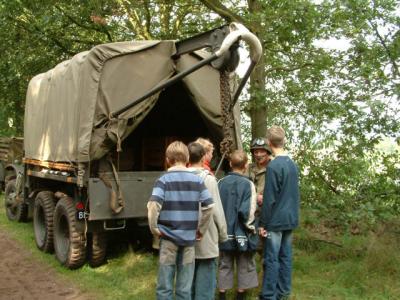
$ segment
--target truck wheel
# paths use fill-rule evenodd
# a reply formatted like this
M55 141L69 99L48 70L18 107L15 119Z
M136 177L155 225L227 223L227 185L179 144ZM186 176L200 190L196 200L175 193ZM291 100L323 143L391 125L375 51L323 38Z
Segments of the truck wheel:
M53 220L55 205L54 196L52 192L48 191L43 191L38 193L35 200L34 206L33 219L35 239L37 247L41 250L48 253L52 252L54 248L53 245Z
M10 221L14 221L23 222L27 220L28 212L28 206L22 201L24 200L17 197L16 188L16 179L12 179L7 182L5 190L5 198L4 196L6 213L7 217Z
M70 269L75 269L80 267L85 263L86 253L86 247L83 233L79 232L76 225L76 210L74 206L73 199L69 197L64 197L57 202L54 214L54 247L56 256L61 264Z
M107 243L107 238L106 233L102 232L93 232L91 238L88 248L89 250L89 265L94 268L99 266L103 264L105 262Z

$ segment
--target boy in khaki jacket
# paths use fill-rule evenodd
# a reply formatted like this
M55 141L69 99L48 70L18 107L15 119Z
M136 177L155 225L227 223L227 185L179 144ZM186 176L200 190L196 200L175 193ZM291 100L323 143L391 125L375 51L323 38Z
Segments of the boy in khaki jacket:
M203 167L206 151L200 143L194 142L188 145L191 166L188 170L201 177L204 181L206 187L210 193L214 203L213 211L208 228L205 232L201 240L196 241L195 248L195 272L193 280L192 295L192 300L210 300L214 299L216 283L217 259L219 255L219 250L218 243L227 240L227 228L223 209L218 189L218 185L216 179L208 170Z

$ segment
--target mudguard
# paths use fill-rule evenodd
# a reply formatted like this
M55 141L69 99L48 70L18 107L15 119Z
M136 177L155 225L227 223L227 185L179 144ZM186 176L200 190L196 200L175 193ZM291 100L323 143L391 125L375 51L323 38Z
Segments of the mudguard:
M13 163L15 164L7 164L4 169L4 174L5 180L7 177L10 178L16 178L19 173L24 174L24 166L21 164L17 164ZM1 169L0 171L0 177L1 175ZM12 176L13 177L10 177L8 176ZM16 176L13 176L14 174ZM0 178L1 180L1 176Z

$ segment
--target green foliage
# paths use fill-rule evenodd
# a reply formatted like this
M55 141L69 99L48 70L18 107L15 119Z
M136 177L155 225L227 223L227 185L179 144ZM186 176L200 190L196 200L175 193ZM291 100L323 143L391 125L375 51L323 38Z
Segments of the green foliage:
M332 149L327 149L323 152L315 152L311 155L298 154L298 161L304 172L301 178L301 192L303 205L317 209L320 215L328 219L331 225L357 228L356 233L361 229L375 225L379 221L391 219L400 213L400 186L398 181L399 175L399 150L388 154L382 153L378 149L361 156L356 152L350 152L339 146L336 151Z

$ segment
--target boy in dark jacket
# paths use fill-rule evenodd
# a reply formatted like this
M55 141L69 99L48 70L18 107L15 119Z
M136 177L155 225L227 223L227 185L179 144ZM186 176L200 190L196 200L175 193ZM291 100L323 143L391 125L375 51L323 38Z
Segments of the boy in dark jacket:
M292 251L292 230L298 226L299 218L299 190L298 169L296 165L284 151L285 137L285 132L282 127L274 126L267 130L267 141L275 157L268 165L267 169L265 187L263 197L263 203L259 225L259 232L260 236L266 237L264 253L264 270L262 288L260 296L261 300L271 299L271 300L287 298L291 291Z
M248 164L247 154L240 150L235 150L230 157L230 164L232 171L219 182L218 186L227 224L228 237L228 241L220 244L219 277L219 283L220 299L225 299L225 291L233 287L234 266L234 262L236 262L238 280L237 300L244 299L246 289L258 287L258 282L254 255L257 244L257 237L254 222L254 215L256 208L256 193L254 184L244 175L247 169Z

